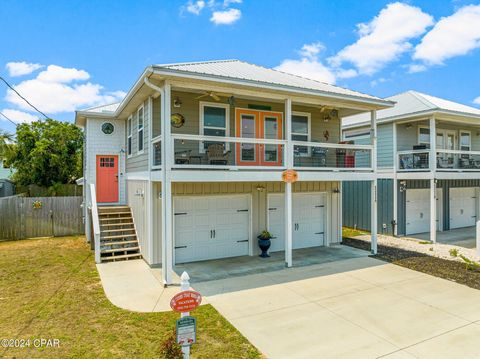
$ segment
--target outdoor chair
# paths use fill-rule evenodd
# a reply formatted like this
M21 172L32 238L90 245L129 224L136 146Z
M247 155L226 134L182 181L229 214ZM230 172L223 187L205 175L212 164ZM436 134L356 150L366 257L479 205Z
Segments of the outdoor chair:
M192 150L181 150L183 151L179 151L175 152L175 164L189 164L190 162L190 158Z
M224 151L224 145L222 144L210 144L207 149L206 154L207 152L207 159L209 164L214 165L227 165L230 153L230 151Z

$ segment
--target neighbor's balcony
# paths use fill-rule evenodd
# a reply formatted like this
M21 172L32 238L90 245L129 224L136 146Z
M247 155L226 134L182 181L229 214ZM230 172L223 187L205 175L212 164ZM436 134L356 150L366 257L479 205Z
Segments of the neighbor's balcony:
M265 139L176 134L172 134L173 169L217 169L240 170L256 169L269 170L281 170L286 169L285 154L288 149L292 150L293 162L293 167L298 170L321 171L372 171L372 145L359 145L279 140L275 139ZM156 142L157 146L154 150L154 158L160 157L160 142Z
M423 150L401 151L397 151L397 170L402 172L425 171L435 170L442 171L457 171L461 172L468 171L480 171L480 151L441 150L436 150L436 165L434 169L430 168L430 164L429 157L430 153L428 149Z

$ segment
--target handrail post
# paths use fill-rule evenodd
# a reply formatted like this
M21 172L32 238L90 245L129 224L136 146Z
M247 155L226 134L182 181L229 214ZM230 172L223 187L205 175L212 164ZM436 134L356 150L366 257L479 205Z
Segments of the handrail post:
M95 186L94 184L90 184L91 207L93 229L94 239L95 263L101 263L100 242L100 227L99 220L97 203Z

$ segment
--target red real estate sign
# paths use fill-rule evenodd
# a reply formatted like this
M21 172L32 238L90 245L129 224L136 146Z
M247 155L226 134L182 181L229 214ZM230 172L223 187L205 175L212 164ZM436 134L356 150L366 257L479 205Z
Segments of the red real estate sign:
M193 310L199 306L202 300L202 297L200 293L193 291L182 291L174 296L170 301L170 305L173 310L180 313L189 312Z

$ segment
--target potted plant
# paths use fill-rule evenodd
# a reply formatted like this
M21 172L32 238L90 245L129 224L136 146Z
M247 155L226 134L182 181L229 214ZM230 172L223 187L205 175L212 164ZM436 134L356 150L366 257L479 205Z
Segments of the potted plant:
M266 230L264 230L257 236L258 240L258 245L262 252L259 256L263 258L271 257L267 254L267 252L271 245L271 240L272 236L271 233Z

